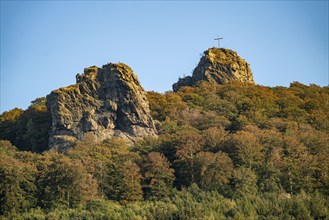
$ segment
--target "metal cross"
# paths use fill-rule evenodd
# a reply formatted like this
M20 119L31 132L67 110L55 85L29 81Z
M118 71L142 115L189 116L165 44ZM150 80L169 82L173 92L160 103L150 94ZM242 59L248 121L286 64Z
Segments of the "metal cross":
M218 48L220 48L220 40L224 38L220 37L220 35L217 36L219 37L214 39L214 40L218 40Z

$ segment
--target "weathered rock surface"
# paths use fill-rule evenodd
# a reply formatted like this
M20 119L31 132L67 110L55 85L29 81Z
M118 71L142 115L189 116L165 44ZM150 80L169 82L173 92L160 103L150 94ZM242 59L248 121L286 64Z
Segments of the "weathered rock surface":
M113 137L118 137L126 140L132 142L144 136L157 136L156 131L152 117L150 115L149 104L144 91L139 82L137 77L133 72L130 67L122 63L116 64L109 63L100 68L93 66L85 69L83 75L77 74L76 79L77 83L73 85L53 91L47 97L47 107L50 111L52 116L52 124L49 141L50 149L55 147L59 150L63 150L71 146L73 142L84 137L86 133L92 133L97 140L102 140Z
M203 80L220 84L223 84L230 81L235 80L242 81L240 82L255 84L253 77L252 72L248 63L243 59L234 51L228 49L220 48L210 48L204 52L204 56L200 60L197 66L194 70L192 76L188 76L180 79L177 83L173 84L173 90L178 91L180 87L185 86L191 86L196 85L199 81Z

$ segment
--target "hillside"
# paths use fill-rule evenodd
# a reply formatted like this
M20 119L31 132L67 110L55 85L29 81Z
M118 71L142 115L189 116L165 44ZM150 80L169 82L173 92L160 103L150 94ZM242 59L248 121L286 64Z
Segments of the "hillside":
M52 116L46 106L46 98L37 98L27 110L14 109L0 115L0 160L0 214L2 218L33 219L227 219L326 219L329 215L329 88L292 82L288 88L279 86L274 88L258 85L235 78L226 81L198 80L189 85L181 84L174 90L162 94L155 92L145 92L150 118L155 121L157 135L149 135L132 142L119 136L100 139L91 132L84 133L83 138L77 138L72 145L59 152L57 148L48 148L49 131L53 125ZM224 73L216 70L226 69L228 76L232 70L216 61L211 67L205 62L210 53L205 53L190 79L202 74L214 77ZM253 80L251 70L249 78Z

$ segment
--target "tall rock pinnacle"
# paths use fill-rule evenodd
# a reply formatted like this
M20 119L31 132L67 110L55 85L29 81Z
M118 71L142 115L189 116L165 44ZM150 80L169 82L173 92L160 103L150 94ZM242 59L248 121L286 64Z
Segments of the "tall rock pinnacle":
M149 105L144 91L139 82L137 77L133 72L130 67L122 63L116 64L109 63L100 68L93 66L85 69L82 75L78 74L76 77L77 84L55 90L50 93L47 97L47 106L52 116L52 127L51 127L49 144L51 148L55 147L59 150L63 150L71 146L73 142L84 137L86 133L92 133L97 140L102 140L113 137L118 137L129 141L133 141L144 136L156 136L156 131L152 117L150 115Z
M221 84L234 80L240 81L244 83L248 83L255 84L251 70L249 64L245 60L238 56L236 52L228 49L220 48L210 48L204 52L204 56L200 60L197 66L194 70L192 76L188 76L180 79L177 83L173 84L173 90L178 91L180 87L185 86L192 86L197 84L200 80L204 80L210 82Z

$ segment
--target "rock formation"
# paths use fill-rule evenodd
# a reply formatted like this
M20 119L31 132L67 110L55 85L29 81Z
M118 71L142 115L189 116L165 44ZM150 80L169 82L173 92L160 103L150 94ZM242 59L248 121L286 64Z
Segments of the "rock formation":
M50 149L55 147L59 150L63 150L71 146L73 142L84 137L86 133L92 133L97 140L102 140L113 137L118 137L130 141L134 141L144 136L156 136L156 131L152 117L150 115L149 105L144 91L139 82L137 77L133 72L130 67L122 63L116 64L109 63L100 68L94 66L84 69L84 75L77 74L76 79L77 83L68 87L57 89L47 96L47 107L52 116L52 124L49 141Z
M236 52L228 49L220 48L211 48L204 52L204 56L200 59L199 63L193 72L192 76L188 76L180 79L177 83L173 84L173 90L178 91L180 87L185 86L192 86L197 84L201 80L222 84L234 80L240 81L244 83L248 83L255 84L251 70L249 64L245 60L238 56Z

